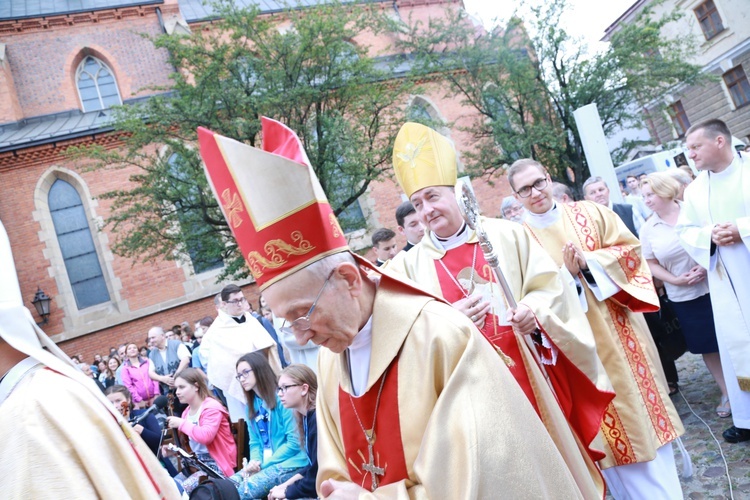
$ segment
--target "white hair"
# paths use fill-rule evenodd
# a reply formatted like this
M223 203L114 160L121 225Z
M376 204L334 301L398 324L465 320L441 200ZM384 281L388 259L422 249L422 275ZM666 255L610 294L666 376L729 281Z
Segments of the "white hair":
M331 255L325 257L311 264L303 269L317 277L322 281L326 279L339 264L346 263L357 264L354 258L348 251L344 251Z

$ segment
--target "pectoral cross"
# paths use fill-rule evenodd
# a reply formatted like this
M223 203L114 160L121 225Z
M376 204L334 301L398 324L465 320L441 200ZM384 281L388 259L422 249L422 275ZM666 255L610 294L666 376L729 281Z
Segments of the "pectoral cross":
M371 490L374 491L377 489L379 482L377 476L383 476L385 472L384 468L376 466L373 447L374 443L374 428L369 431L364 431L368 442L368 454L369 458L368 463L363 463L361 468L371 474L372 484Z

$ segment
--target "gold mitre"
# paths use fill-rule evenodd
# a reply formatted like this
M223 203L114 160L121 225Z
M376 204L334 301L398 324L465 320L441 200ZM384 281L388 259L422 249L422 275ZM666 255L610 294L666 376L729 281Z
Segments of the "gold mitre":
M415 192L430 186L455 186L457 178L456 154L452 142L431 128L417 123L407 122L401 128L394 143L393 160L394 168L398 183L409 198Z

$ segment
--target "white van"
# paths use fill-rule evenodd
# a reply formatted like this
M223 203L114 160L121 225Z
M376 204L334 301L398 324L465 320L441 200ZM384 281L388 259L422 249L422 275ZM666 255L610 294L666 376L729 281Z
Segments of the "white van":
M687 157L687 152L682 148L675 148L675 149L659 152L633 160L619 166L614 169L618 180L621 184L625 184L627 176L633 175L637 177L644 173L648 174L654 172L660 171L685 165L689 165L695 174L698 173L694 166L694 162Z

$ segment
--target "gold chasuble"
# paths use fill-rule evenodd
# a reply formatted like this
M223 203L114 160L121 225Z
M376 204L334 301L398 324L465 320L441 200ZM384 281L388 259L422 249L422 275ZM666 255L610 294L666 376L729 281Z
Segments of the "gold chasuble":
M534 311L538 324L545 335L544 345L534 345L556 392L552 392L528 344L505 321L507 308L498 285L484 258L474 231L469 229L467 243L446 252L433 243L429 233L408 252L401 252L385 266L387 271L406 275L423 289L452 303L464 297L465 293L481 294L493 307L480 331L503 360L536 411L575 477L586 498L602 498L604 491L603 481L595 462L605 456L598 435L603 412L613 397L611 386L596 355L593 337L573 293L564 288L559 271L536 243L531 240L520 225L506 221L482 218L482 224L501 258L501 267L516 298Z
M319 355L319 390L317 398L319 471L317 485L330 478L354 482L372 492L373 471L379 486L372 493L361 494L359 498L469 499L503 497L516 499L565 498L602 498L595 490L582 490L531 406L490 344L482 339L469 319L451 307L383 273L376 294L373 306L371 360L365 393L356 398L352 393L347 356L321 349ZM369 447L363 429L375 438Z
M654 460L659 447L672 441L684 432L680 419L668 395L666 381L653 340L641 313L657 311L659 303L645 259L641 258L640 244L615 213L603 206L586 201L569 204L557 204L554 210L561 211L556 221L543 227L530 216L524 225L529 234L549 253L558 265L563 265L562 248L569 241L584 252L585 258L597 262L620 290L605 301L597 300L585 279L581 279L588 305L587 316L595 337L597 350L617 395L607 409L600 428L607 443L606 458L598 463L603 468Z

